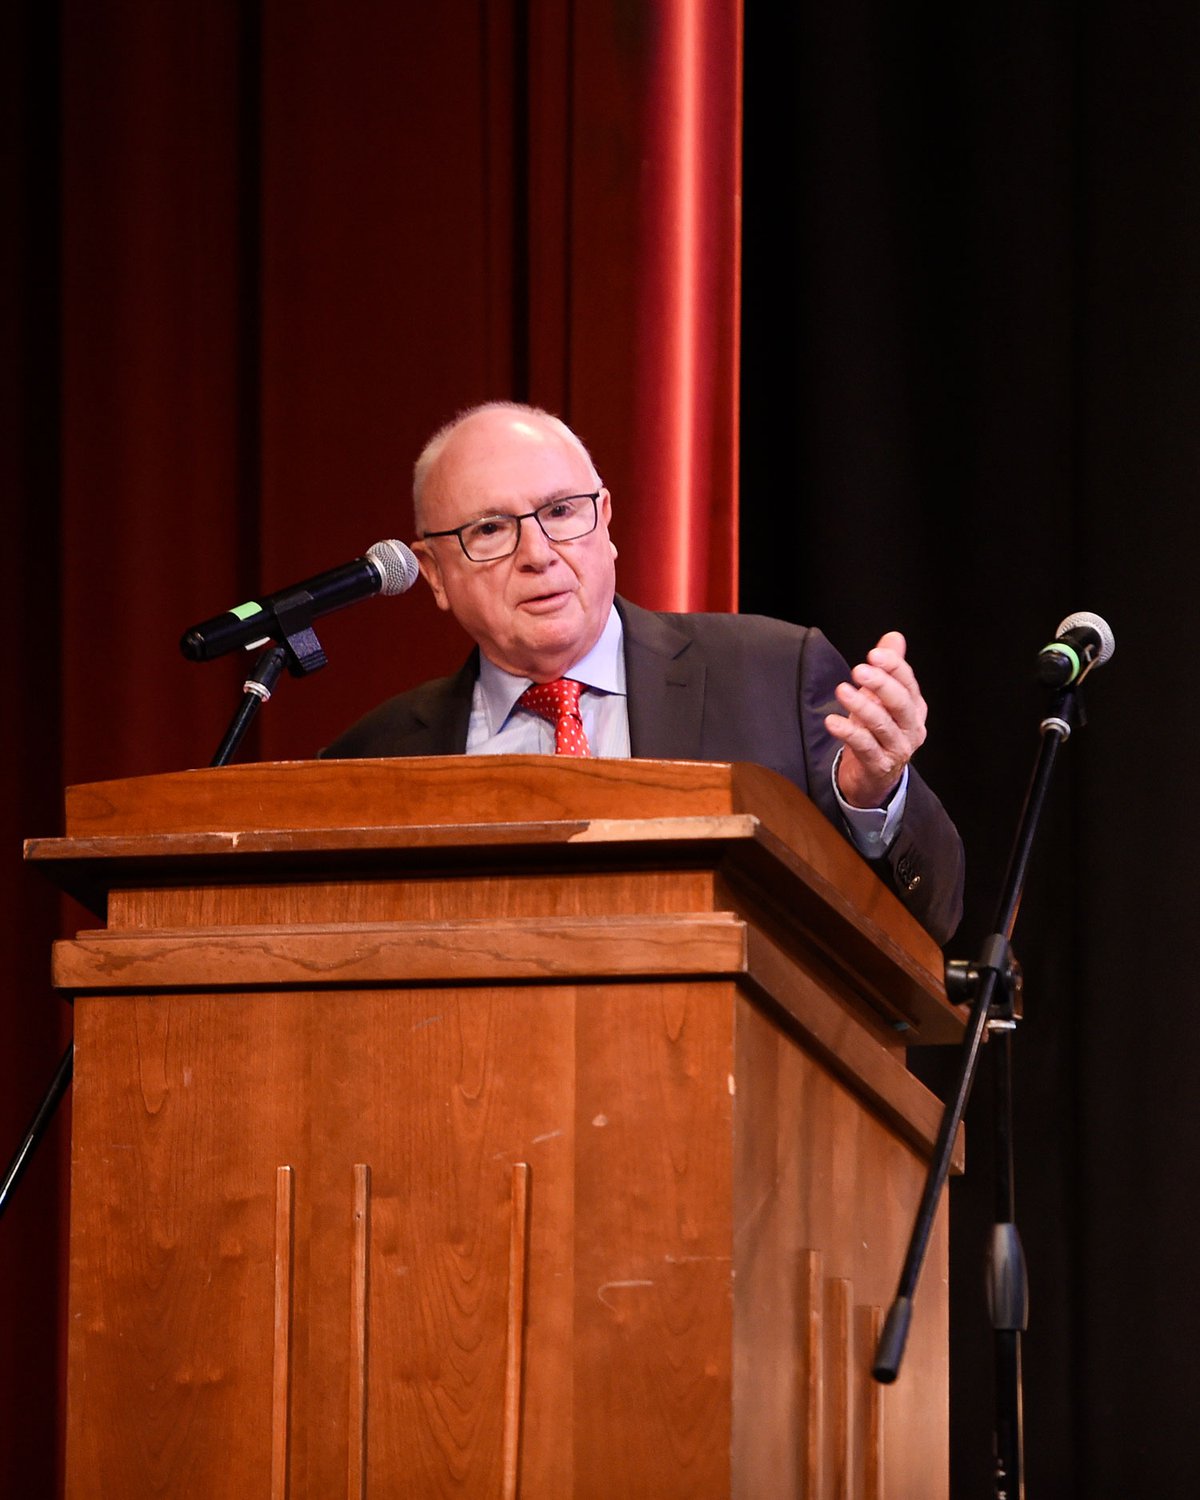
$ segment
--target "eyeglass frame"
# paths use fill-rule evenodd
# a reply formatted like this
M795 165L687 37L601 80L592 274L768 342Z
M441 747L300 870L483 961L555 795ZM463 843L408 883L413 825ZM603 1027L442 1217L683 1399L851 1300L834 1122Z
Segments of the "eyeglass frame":
M501 512L489 512L479 516L457 528L437 531L425 531L421 533L421 540L452 536L456 537L464 556L473 563L484 564L502 560L515 554L520 547L521 537L520 522L531 519L536 520L543 535L554 545L580 540L596 531L599 519L598 501L604 490L603 486L595 492L582 492L554 497L531 511L517 515ZM488 519L493 519L517 522L514 544L510 550L489 558L480 559L472 557L468 551L462 533ZM593 509L592 525L574 537L556 540L549 535L540 517L542 511L568 500L590 499Z

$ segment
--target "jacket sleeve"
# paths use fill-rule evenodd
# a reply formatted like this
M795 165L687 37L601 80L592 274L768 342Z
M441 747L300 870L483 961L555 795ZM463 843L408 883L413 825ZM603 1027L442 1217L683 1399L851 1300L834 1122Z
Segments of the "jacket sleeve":
M868 862L933 937L943 945L951 938L961 918L964 874L964 849L956 829L939 800L910 764L907 796L900 829L884 857ZM801 647L798 674L798 709L806 761L810 796L837 828L846 829L833 789L833 762L840 744L823 726L826 714L843 712L834 695L837 684L850 678L848 664L818 629L809 629Z

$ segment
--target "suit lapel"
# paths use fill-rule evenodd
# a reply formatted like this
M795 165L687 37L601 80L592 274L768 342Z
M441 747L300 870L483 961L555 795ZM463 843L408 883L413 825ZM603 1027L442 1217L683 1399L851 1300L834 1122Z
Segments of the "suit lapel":
M647 611L618 597L615 603L622 620L631 749L632 756L650 759L696 759L702 756L701 733L705 692L706 668L698 646L669 616ZM474 651L456 676L432 682L404 697L405 722L389 724L390 753L411 756L464 754L473 692L478 673L478 650Z
M427 684L409 699L410 722L402 732L402 747L397 752L406 755L459 755L465 753L474 685L478 675L479 654L476 648L457 675Z
M653 759L695 759L700 757L706 669L697 646L669 617L649 612L618 597L615 604L622 619L631 748L633 757Z

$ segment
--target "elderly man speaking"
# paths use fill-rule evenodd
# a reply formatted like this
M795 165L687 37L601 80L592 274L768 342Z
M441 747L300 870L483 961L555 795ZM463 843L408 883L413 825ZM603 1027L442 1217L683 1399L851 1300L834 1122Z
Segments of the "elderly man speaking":
M419 564L440 608L451 612L478 646L459 673L392 698L369 713L324 751L330 757L536 753L755 762L783 774L811 798L940 942L950 938L961 913L962 847L952 822L908 761L925 738L926 707L899 633L888 632L852 671L818 631L754 616L651 613L616 595L615 548L610 539L611 500L584 445L560 420L541 410L512 403L489 403L461 414L429 440L415 466L414 497Z

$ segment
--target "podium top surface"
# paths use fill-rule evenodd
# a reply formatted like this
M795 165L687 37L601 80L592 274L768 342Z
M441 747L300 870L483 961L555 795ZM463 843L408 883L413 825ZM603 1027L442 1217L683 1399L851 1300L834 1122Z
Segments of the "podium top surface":
M745 763L573 759L538 756L454 757L266 763L170 773L70 787L65 799L65 837L27 840L26 856L78 899L102 914L108 890L191 873L221 879L235 871L326 870L335 865L375 877L402 862L469 864L482 856L557 862L685 861L735 867L775 904L799 911L803 926L821 929L824 946L866 956L882 982L889 971L934 1025L917 1025L922 1040L951 1040L961 1029L958 1015L943 997L941 950L799 789L772 771Z
M543 756L465 756L262 763L168 773L69 787L65 799L66 837L88 839L241 830L378 830L407 826L727 816L769 808L826 833L828 824L808 800L780 775L752 764L623 759L607 760Z

